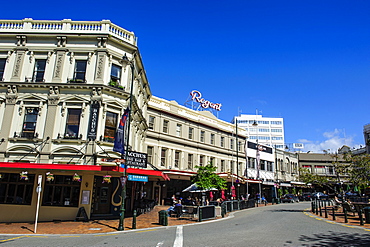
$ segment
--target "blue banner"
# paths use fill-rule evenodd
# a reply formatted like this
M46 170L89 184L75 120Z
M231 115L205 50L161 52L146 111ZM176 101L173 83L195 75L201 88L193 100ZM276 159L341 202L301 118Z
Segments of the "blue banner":
M131 181L146 182L148 182L148 176L138 175L128 175L128 180Z

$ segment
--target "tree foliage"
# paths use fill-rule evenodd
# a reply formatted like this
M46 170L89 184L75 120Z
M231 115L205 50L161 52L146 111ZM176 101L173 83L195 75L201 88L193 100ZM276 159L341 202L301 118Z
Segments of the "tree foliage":
M368 186L369 186L370 176L370 155L368 154L358 155L354 155L351 153L347 153L343 156L348 163L348 167L346 167L346 171L349 177L349 181L353 184L357 186L360 186L364 188Z
M197 174L191 177L191 182L196 183L199 188L204 189L208 189L215 188L220 190L225 189L226 189L226 180L222 178L216 174L217 167L215 167L211 162L204 166L196 166L197 170L198 168Z

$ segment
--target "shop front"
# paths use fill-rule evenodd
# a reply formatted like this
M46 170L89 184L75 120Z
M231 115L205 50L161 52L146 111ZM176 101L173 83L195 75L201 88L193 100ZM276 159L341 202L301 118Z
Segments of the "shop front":
M29 222L35 220L37 204L40 204L39 221L70 220L75 220L78 212L82 206L89 218L99 217L103 218L118 217L122 200L121 194L123 169L116 166L105 166L54 164L16 163L0 162L0 222ZM127 187L126 192L125 207L128 214L134 209L142 208L143 202L153 201L155 205L156 195L156 191L161 188L155 182L169 179L159 171L143 169L127 168L127 174L145 177L146 181L134 181L128 180L126 184ZM38 176L42 177L40 188L41 188L40 202L37 199Z

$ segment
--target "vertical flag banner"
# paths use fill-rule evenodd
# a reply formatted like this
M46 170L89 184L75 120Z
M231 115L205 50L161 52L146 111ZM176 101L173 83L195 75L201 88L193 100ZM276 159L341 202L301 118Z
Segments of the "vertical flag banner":
M125 123L126 123L129 112L129 110L127 107L123 114L119 124L118 128L116 132L114 143L113 151L118 152L122 154L124 154L125 149L124 148L124 131Z

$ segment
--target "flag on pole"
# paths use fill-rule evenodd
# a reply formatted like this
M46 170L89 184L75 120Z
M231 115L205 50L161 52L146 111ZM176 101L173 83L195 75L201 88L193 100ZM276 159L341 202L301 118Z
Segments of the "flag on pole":
M128 117L129 111L131 111L127 107L123 114L121 119L115 136L114 143L113 151L118 152L122 154L124 154L125 149L124 148L124 129L126 121Z

